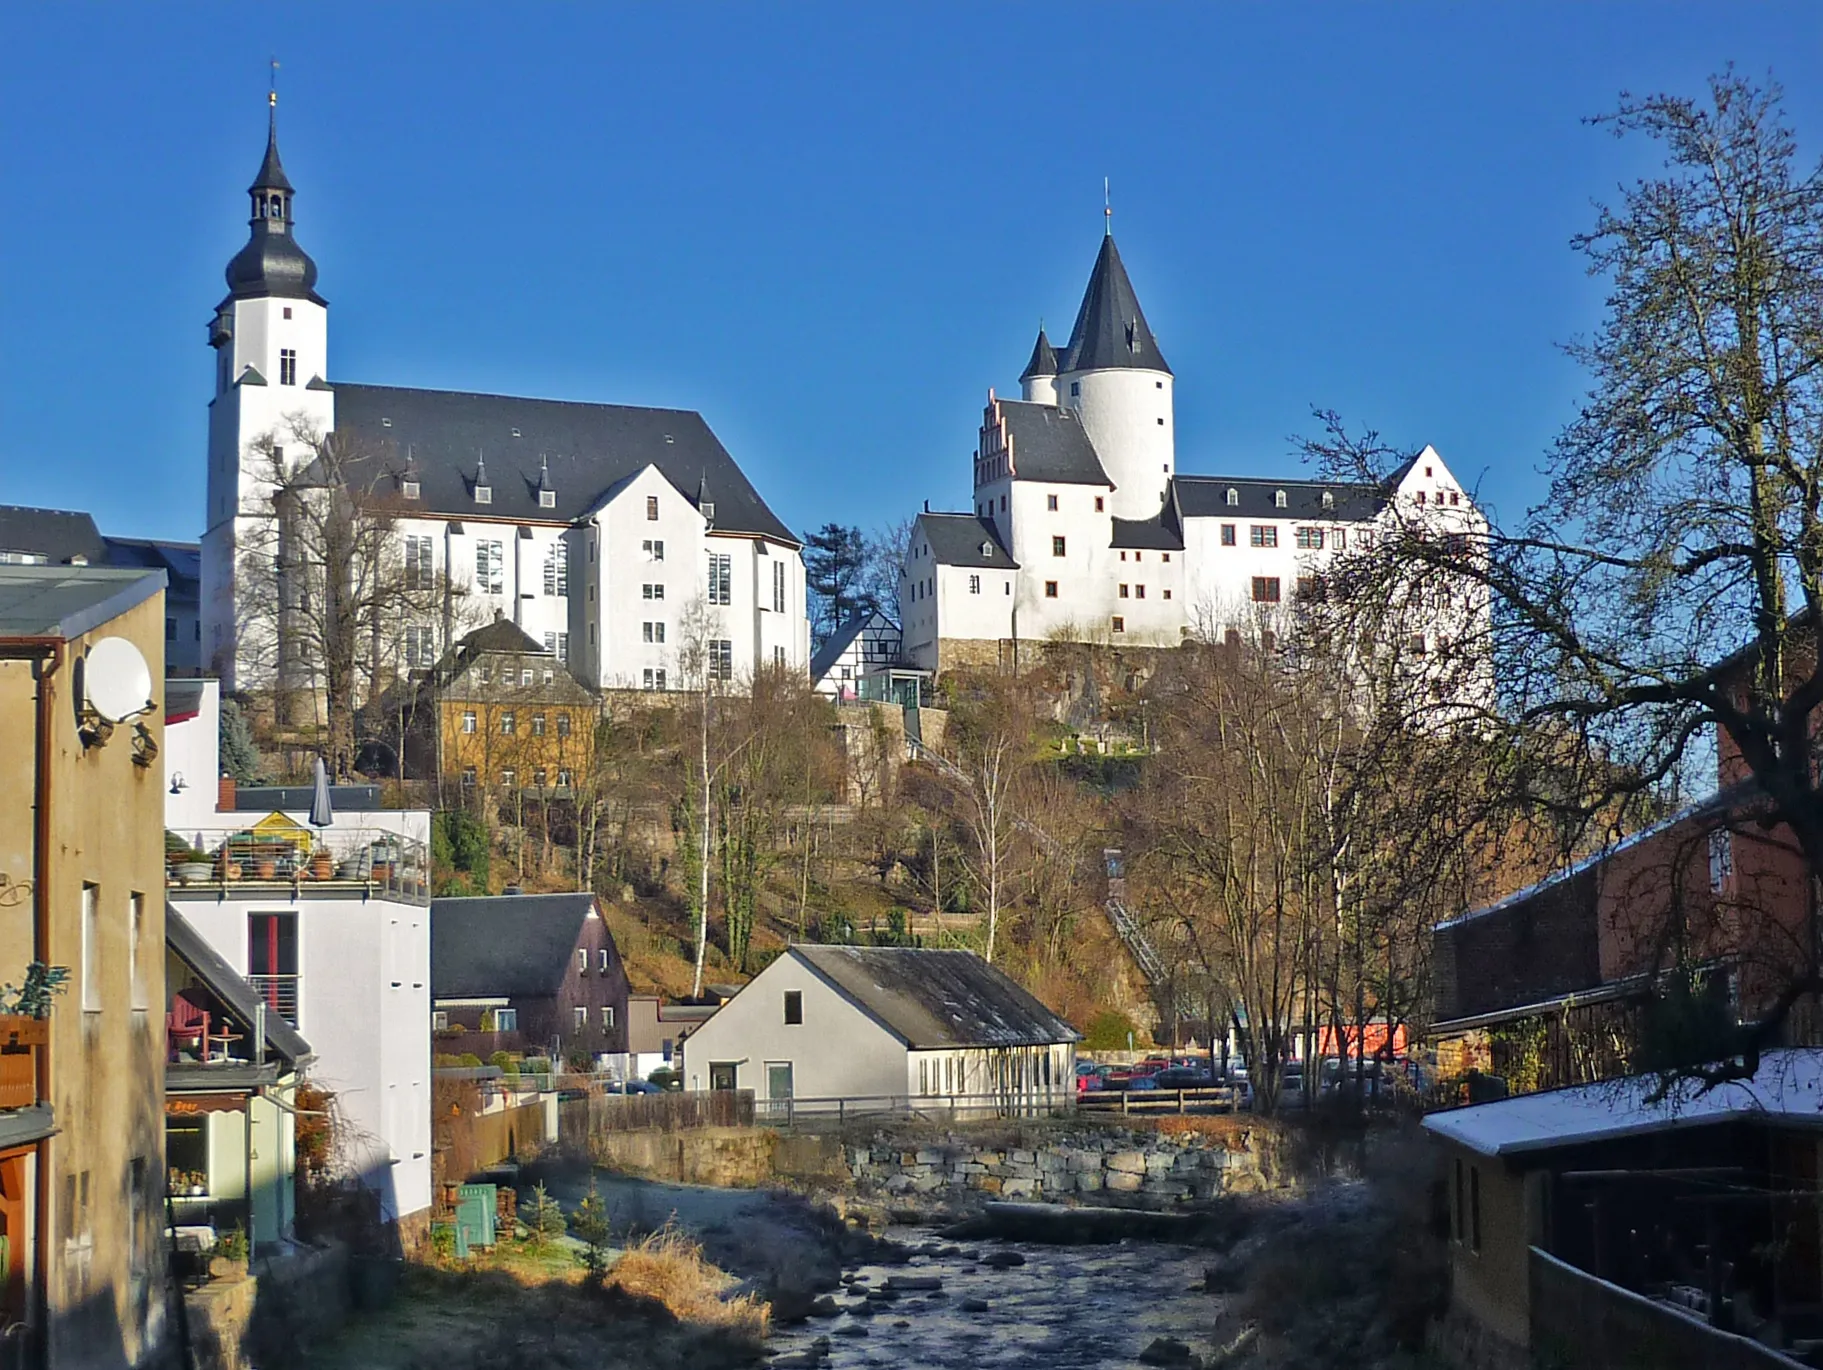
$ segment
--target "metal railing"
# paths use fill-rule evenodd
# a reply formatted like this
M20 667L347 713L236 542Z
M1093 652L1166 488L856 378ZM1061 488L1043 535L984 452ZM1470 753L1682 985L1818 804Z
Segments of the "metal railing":
M298 1026L299 976L295 974L260 975L250 974L245 978L257 996L265 1002L268 1012L273 1013L294 1028Z
M335 826L319 830L269 818L249 825L177 832L167 836L167 887L173 890L205 890L220 896L231 890L254 888L267 892L277 885L298 894L308 889L334 889L427 904L430 897L430 865L425 845L390 830L358 826Z

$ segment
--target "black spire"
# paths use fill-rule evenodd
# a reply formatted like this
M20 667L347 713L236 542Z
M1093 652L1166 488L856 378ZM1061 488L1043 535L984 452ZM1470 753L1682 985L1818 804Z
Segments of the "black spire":
M1142 369L1172 374L1145 319L1111 233L1105 234L1060 369L1064 372L1104 369Z
M1019 378L1022 382L1033 378L1052 377L1057 374L1057 360L1055 352L1041 324L1032 354L1027 366Z
M251 201L250 240L228 265L226 276L231 299L296 298L326 304L315 291L317 266L295 241L292 205L294 189L282 167L276 137L276 94L269 97L268 144L254 183L248 188Z

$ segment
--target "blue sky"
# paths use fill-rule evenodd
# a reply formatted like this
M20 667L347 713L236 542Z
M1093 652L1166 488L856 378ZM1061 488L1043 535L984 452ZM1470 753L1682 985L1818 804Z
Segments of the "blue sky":
M1725 61L1780 78L1807 151L1823 136L1823 7L1812 5L798 5L766 6L5 6L0 25L0 501L90 509L111 533L196 538L202 530L205 417L212 370L203 330L246 229L245 190L262 152L268 55L280 57L281 141L305 245L331 305L331 378L700 409L782 518L799 530L831 518L876 527L921 507L968 508L969 456L987 387L1012 393L1041 315L1062 341L1098 244L1103 175L1113 180L1116 237L1177 382L1179 461L1186 472L1283 472L1313 403L1336 408L1402 442L1430 441L1504 513L1539 497L1538 464L1582 388L1555 345L1595 324L1602 296L1566 243L1619 182L1647 168L1646 152L1579 123L1625 89L1691 91Z

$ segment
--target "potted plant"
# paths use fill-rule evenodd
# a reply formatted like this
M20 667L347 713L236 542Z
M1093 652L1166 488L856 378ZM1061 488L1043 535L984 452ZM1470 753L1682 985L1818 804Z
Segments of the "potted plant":
M315 880L324 881L331 879L335 872L335 864L332 856L326 847L318 847L313 855L310 864L311 875Z
M243 1278L247 1275L249 1251L246 1234L237 1224L219 1235L210 1260L210 1276L219 1279Z
M167 832L167 861L173 879L184 885L207 883L212 873L207 855L174 834Z
M229 843L224 842L216 857L216 875L224 881L238 881L241 877L241 866L236 859Z

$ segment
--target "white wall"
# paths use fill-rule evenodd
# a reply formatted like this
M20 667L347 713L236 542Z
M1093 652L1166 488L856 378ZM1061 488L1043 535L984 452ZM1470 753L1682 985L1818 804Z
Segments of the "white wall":
M845 999L788 949L684 1041L684 1076L687 1089L709 1089L711 1062L739 1062L736 1088L752 1089L759 1100L767 1098L767 1062L792 1062L796 1098L899 1096L907 1093L907 1049L903 1043ZM803 1024L784 1023L784 992L793 989L803 994Z
M1077 411L1115 488L1110 513L1125 519L1148 519L1159 512L1168 482L1176 470L1173 395L1173 379L1168 373L1127 369L1072 372L1057 378L1062 404Z

